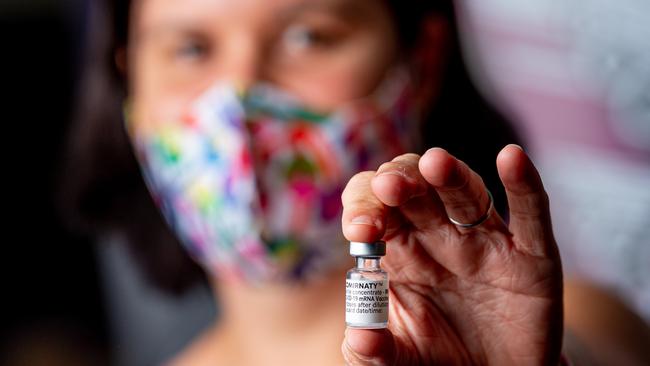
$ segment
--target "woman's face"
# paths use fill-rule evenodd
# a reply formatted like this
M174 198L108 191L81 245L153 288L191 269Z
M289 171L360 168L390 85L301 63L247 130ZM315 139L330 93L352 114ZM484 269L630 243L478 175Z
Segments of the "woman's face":
M395 31L391 17L383 0L137 0L134 4L128 53L130 90L133 106L133 120L140 124L163 122L178 118L189 103L215 82L222 81L244 88L258 81L269 82L299 97L306 105L319 110L330 110L349 100L367 95L378 85L385 73L396 61L398 51Z

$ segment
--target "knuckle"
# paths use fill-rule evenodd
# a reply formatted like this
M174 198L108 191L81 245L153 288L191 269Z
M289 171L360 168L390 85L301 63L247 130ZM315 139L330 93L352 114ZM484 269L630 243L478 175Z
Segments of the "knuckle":
M413 153L404 153L406 154L399 155L392 160L394 162L402 162L413 163L417 164L419 162L420 156L420 155Z

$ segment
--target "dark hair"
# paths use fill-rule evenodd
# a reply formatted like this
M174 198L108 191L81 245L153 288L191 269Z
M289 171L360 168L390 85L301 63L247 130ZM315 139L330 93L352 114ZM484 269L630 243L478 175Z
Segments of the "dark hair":
M77 117L69 132L69 145L64 170L61 194L63 209L71 224L92 234L99 234L114 230L122 232L127 239L131 251L149 279L164 289L180 292L202 276L201 270L188 256L164 222L148 193L122 123L122 104L126 94L125 80L116 67L115 57L117 50L123 49L127 44L130 0L106 0L105 8L92 8L88 18L89 29L84 73L79 90L80 96ZM505 119L482 98L470 80L461 52L453 6L450 1L408 1L386 0L394 15L401 43L407 46L415 44L425 17L433 12L441 14L448 19L452 33L447 62L439 96L424 126L425 146L440 146L466 162L482 176L493 194L497 208L503 213L505 209L505 196L495 169L495 158L501 146L518 140Z

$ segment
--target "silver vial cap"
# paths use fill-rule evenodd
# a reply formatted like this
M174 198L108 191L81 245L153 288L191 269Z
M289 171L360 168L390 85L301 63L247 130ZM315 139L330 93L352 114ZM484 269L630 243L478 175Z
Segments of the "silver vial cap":
M350 242L350 256L375 257L384 256L386 253L386 243L383 241L378 241L374 243L356 242Z

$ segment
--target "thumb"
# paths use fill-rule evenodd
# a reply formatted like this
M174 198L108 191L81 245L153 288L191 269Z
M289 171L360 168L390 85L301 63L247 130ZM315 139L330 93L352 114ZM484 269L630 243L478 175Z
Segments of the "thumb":
M394 338L391 332L387 329L359 329L347 328L345 332L345 338L342 345L342 352L347 365L355 366L370 365L377 366L382 365L394 365L396 360L396 348Z

